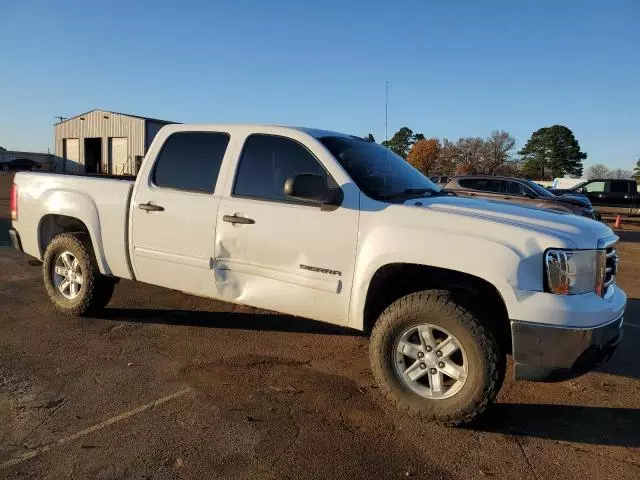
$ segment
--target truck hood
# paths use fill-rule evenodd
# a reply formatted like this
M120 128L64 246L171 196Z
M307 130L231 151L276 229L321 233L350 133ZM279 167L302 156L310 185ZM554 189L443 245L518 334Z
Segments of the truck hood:
M579 248L596 248L598 240L614 235L613 231L603 223L583 217L566 213L540 209L504 202L455 196L440 196L407 200L403 205L414 208L421 208L423 212L429 214L429 228L437 228L449 231L453 231L470 236L481 236L487 238L492 238L505 244L516 243L537 237L538 243L545 248L554 247Z

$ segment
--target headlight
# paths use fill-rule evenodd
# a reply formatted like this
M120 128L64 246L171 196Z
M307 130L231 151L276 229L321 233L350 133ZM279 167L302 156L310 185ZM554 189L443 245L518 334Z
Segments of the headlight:
M547 250L545 257L546 271L548 288L551 293L567 295L593 292L602 295L606 265L605 250Z

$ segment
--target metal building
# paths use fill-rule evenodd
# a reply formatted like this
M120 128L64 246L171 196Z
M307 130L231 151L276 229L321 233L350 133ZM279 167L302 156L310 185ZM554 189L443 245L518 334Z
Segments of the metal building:
M55 150L54 167L55 171L132 175L136 174L142 159L153 139L161 127L174 122L103 110L95 109L55 124Z

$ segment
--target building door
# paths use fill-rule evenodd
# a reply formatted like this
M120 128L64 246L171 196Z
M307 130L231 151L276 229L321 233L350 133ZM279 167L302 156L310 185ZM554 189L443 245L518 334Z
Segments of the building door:
M67 172L76 172L80 170L80 160L79 143L79 139L75 138L69 138L67 139L63 139L63 154L64 160L63 167L63 171Z
M102 173L102 138L84 138L84 146L85 172L98 174Z
M111 137L109 140L109 173L114 174L129 174L134 173L127 168L128 148L128 139L125 137Z

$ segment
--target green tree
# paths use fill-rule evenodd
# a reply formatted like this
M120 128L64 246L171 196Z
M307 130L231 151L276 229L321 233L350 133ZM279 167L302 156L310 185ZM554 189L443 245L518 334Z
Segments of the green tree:
M635 178L640 179L640 159L638 159L636 163L636 165L634 169L633 175Z
M527 176L540 177L541 179L559 177L564 175L581 176L583 171L582 160L587 159L587 154L581 151L578 142L569 128L559 125L555 125L551 127L545 127L534 132L523 149L518 152L523 158L523 170Z
M406 159L411 148L416 141L423 140L425 139L424 135L420 133L415 133L407 127L402 127L396 132L390 140L382 142L382 145L388 148L403 158Z

